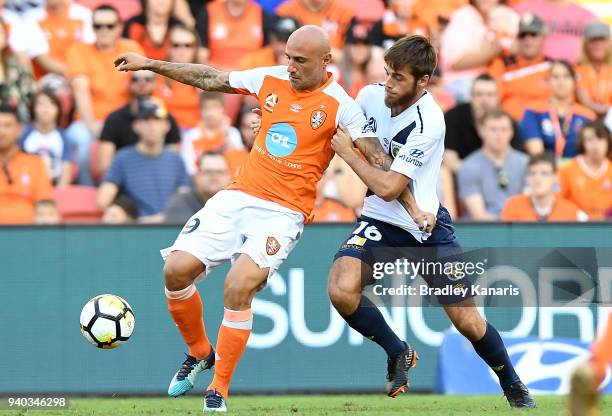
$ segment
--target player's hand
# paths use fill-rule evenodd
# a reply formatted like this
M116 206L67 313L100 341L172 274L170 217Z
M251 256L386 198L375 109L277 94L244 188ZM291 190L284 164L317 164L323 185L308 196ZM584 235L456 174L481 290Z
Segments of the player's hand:
M352 139L348 130L344 125L340 124L337 129L335 134L333 136L331 144L332 144L332 148L340 157L344 159L348 152L353 152L354 147Z
M434 214L424 211L420 211L411 216L421 231L431 234L432 231L435 226L436 222L436 217Z
M260 108L254 108L250 111L258 116L256 119L255 119L251 121L251 125L250 126L255 135L257 136L259 132L261 127L262 113Z
M141 70L148 69L148 64L150 63L150 59L136 53L132 52L128 52L118 56L114 62L115 67L120 71L136 71Z

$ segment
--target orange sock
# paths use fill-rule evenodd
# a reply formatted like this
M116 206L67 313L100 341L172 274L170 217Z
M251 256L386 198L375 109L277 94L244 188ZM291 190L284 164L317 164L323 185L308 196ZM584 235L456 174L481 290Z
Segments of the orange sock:
M209 355L211 350L211 345L207 337L203 320L203 304L199 293L194 284L180 291L170 291L166 290L168 309L182 336L188 347L190 355L198 359L202 359Z
M226 400L228 396L229 386L233 373L244 351L251 332L253 315L251 309L240 311L233 311L225 308L223 323L220 327L217 342L217 358L214 369L214 377L208 389L218 391Z
M599 376L604 377L605 375L606 369L612 362L612 313L608 316L608 320L606 329L602 336L593 343L592 350L592 361Z

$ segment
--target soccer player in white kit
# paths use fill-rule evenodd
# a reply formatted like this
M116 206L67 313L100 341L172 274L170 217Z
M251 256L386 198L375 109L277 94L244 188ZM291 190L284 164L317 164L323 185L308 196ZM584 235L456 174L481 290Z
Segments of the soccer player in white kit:
M328 289L331 302L351 327L381 346L388 354L388 396L395 397L409 386L407 373L419 357L411 347L397 337L373 302L361 294L362 288L372 280L363 278L362 271L372 269L372 249L399 248L425 248L433 256L430 260L454 258L462 252L448 212L441 204L435 192L444 150L445 124L443 113L432 96L425 88L437 63L436 52L427 39L419 35L399 39L385 54L386 83L365 86L356 98L368 120L362 131L376 133L383 147L390 157L390 169L386 171L370 166L356 154L349 131L340 126L332 141L332 147L351 167L369 188L362 213L353 231L342 245L336 256L330 275ZM437 296L455 327L472 343L476 352L495 372L511 407L535 408L535 402L514 370L498 331L479 314L469 290L466 295ZM418 207L428 212L437 212L436 223L431 234L422 232L396 197L410 186ZM458 283L455 277L442 274L421 275L430 287L453 286L457 284L470 287L467 278Z

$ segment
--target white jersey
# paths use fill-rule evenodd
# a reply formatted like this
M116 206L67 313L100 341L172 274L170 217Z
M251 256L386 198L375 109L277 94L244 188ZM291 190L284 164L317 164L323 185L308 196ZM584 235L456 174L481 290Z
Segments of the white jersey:
M384 149L394 159L390 169L411 178L410 187L420 208L435 215L438 211L440 203L436 191L444 150L445 122L443 112L428 91L414 104L395 117L391 117L391 110L384 103L384 84L371 84L361 90L356 100L366 115L367 122L362 131L376 133ZM368 191L364 204L362 215L400 227L410 232L417 240L422 241L422 233L415 222L397 200L388 202Z

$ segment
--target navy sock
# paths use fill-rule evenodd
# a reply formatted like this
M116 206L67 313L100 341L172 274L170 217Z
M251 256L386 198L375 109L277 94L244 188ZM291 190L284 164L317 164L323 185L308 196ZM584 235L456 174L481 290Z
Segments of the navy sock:
M378 308L366 297L362 296L358 307L354 313L344 318L351 328L353 328L365 337L375 342L383 348L390 357L395 357L403 353L406 348L404 343L398 337L389 326Z
M502 389L506 388L520 380L514 369L502 340L497 330L491 324L487 322L487 326L485 334L481 339L471 343L477 353L498 376Z

